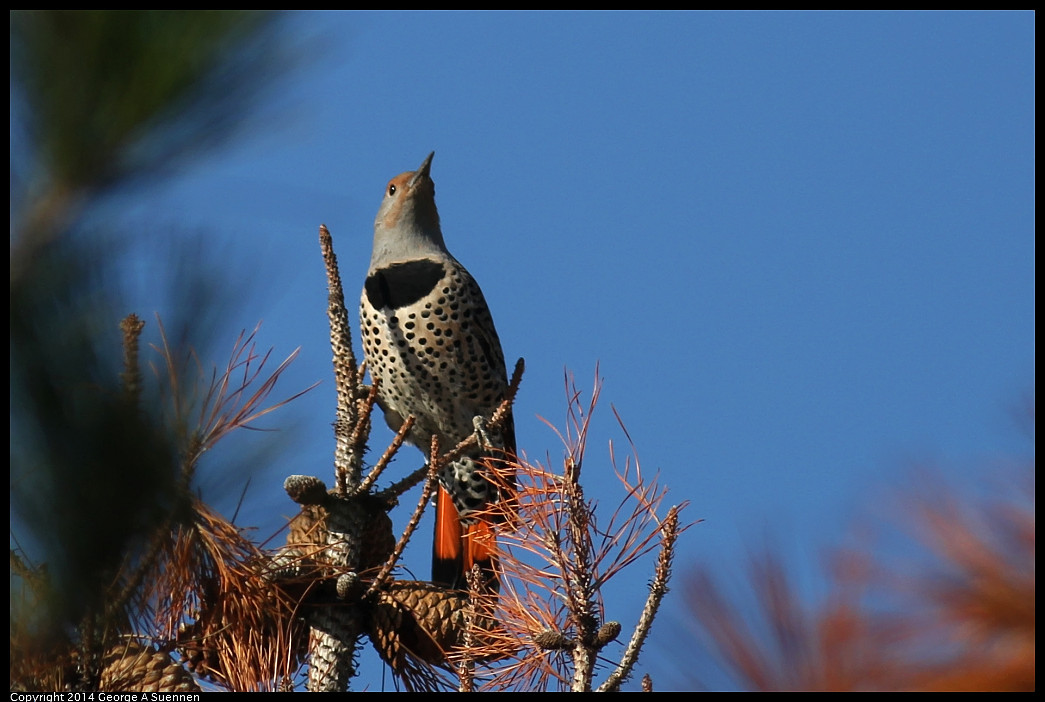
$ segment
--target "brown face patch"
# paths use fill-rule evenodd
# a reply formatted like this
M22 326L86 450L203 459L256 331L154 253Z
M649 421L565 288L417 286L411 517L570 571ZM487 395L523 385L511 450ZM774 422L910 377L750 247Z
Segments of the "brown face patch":
M410 195L410 181L414 174L410 172L406 172L390 180L385 190L384 200L381 207L383 212L382 223L385 228L391 229L397 226L401 218L404 206Z

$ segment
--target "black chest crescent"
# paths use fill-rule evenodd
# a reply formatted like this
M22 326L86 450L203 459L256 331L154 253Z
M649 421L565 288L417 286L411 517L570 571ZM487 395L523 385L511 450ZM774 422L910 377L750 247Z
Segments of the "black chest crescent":
M395 310L412 305L431 293L442 278L447 274L443 264L432 260L419 260L394 264L376 271L365 280L365 292L369 303L375 310Z

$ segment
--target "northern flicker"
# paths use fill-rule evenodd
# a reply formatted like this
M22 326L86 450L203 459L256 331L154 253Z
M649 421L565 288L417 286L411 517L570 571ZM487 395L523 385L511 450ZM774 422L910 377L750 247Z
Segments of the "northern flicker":
M392 430L397 430L409 415L416 419L407 440L427 454L434 434L445 451L475 432L474 417L489 418L505 397L508 385L503 353L487 303L475 279L446 249L435 202L435 189L430 173L433 151L416 171L403 173L389 181L375 221L372 257L361 298L361 333L368 369L378 384L378 401ZM515 453L514 426L510 415L500 428L487 434L493 449L484 454L480 448L446 466L439 475L432 571L433 582L461 589L467 588L465 574L478 563L490 587L497 588L496 559L490 516L473 514L503 497L488 477L487 459Z

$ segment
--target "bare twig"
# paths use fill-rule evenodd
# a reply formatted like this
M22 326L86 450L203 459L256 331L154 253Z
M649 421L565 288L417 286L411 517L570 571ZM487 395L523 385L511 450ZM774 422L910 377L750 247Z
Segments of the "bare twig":
M375 497L380 500L389 505L394 505L401 495L423 481L429 472L429 464L426 463L413 471L403 478L395 482L388 487L375 493Z
M600 691L616 691L629 677L651 628L654 619L662 601L668 590L667 584L670 577L675 543L679 533L678 508L673 506L668 512L661 530L661 550L648 597L633 634L622 656L619 664L600 687Z
M367 591L365 596L369 596L383 586L417 527L434 491L437 480L439 464L434 462L428 469L428 476L420 499L392 554L374 579ZM437 451L438 447L437 437L433 437L433 452Z
M404 422L388 447L378 461L359 485L358 490L360 493L369 491L376 481L387 467L392 459L405 441L414 423L414 419L411 415Z
M143 383L139 359L139 347L140 337L145 324L142 320L132 313L121 321L121 330L123 334L124 364L124 371L121 377L121 383L128 398L135 404L140 403Z
M323 560L325 566L343 574L353 572L358 568L368 512L351 499L361 482L362 461L369 432L370 403L363 402L365 413L360 416L361 378L352 347L350 327L339 270L331 236L325 225L319 227L319 237L328 283L328 314L337 398L334 427L335 441L334 461L335 487L325 513L327 544ZM344 691L355 672L353 656L358 640L364 629L363 617L356 607L317 608L312 614L309 645L310 661L308 687L309 691Z
M351 330L337 260L330 233L325 225L320 225L319 237L328 283L328 313L337 399L335 425L335 464L336 480L335 491L339 494L345 494L359 483L361 472L362 458L365 447L357 442L366 440L364 433L356 431L359 420L356 399L359 395L361 380L351 341Z

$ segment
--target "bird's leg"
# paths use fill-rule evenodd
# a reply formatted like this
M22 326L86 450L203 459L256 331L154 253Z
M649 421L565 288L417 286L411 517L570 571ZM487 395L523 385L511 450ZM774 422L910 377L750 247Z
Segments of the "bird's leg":
M492 447L492 443L486 431L486 420L481 416L478 415L473 418L473 425L475 432L478 447L484 452L489 452Z

